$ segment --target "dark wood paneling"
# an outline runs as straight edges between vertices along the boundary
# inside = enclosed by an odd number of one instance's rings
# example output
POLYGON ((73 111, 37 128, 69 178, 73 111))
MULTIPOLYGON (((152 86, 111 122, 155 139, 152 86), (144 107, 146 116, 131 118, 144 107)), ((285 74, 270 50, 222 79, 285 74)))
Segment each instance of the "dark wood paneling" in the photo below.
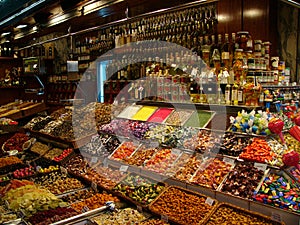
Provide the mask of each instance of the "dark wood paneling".
POLYGON ((248 1, 243 1, 243 25, 242 29, 250 32, 250 33, 254 39, 256 39, 265 40, 269 38, 269 20, 270 22, 269 13, 269 0, 250 0, 252 1, 246 0, 248 1))
POLYGON ((218 28, 217 32, 222 34, 225 33, 229 33, 236 32, 242 29, 242 1, 244 0, 220 0, 218 3, 218 28))

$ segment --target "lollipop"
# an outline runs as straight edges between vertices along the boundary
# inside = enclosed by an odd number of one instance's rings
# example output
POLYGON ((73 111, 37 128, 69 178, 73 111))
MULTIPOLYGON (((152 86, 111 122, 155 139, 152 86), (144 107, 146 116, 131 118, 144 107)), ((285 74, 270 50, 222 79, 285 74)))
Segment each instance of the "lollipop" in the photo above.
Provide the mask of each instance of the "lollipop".
POLYGON ((284 154, 282 158, 283 162, 286 166, 293 166, 297 168, 299 170, 300 170, 299 159, 299 154, 293 150, 289 152, 284 154))
POLYGON ((276 134, 279 135, 280 139, 281 139, 282 143, 285 143, 282 132, 284 126, 284 122, 281 119, 277 118, 273 118, 269 121, 268 126, 268 127, 271 132, 276 134))

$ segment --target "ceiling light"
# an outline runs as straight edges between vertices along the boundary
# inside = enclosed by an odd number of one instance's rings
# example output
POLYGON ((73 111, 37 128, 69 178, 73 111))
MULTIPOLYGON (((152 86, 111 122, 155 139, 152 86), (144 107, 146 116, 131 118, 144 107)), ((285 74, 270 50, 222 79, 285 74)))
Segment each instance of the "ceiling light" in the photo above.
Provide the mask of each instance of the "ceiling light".
POLYGON ((21 24, 16 27, 17 29, 21 29, 27 27, 27 25, 25 24, 21 24))
POLYGON ((0 35, 3 36, 5 36, 11 33, 9 32, 4 32, 0 35))

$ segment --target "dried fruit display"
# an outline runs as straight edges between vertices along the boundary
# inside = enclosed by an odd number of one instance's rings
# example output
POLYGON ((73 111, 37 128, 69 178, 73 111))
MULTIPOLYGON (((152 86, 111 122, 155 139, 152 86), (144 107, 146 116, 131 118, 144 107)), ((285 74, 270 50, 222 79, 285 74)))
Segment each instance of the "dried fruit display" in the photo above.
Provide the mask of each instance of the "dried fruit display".
POLYGON ((158 150, 157 148, 149 147, 143 145, 131 156, 123 161, 130 165, 141 166, 143 165, 145 161, 149 160, 158 150))
POLYGON ((63 153, 63 150, 59 148, 53 148, 49 150, 44 156, 46 158, 50 160, 52 160, 56 157, 57 157, 63 153))
POLYGON ((29 222, 32 224, 37 225, 47 225, 53 223, 69 218, 78 214, 74 209, 70 208, 65 208, 67 207, 61 208, 63 207, 59 207, 55 209, 50 209, 45 211, 39 212, 36 213, 27 220, 29 222))
POLYGON ((86 199, 82 201, 71 204, 71 207, 77 211, 80 212, 86 207, 91 210, 94 209, 99 208, 105 205, 106 202, 111 201, 116 202, 120 202, 120 200, 116 197, 106 193, 97 193, 91 197, 86 199))
POLYGON ((97 193, 92 189, 81 189, 83 190, 78 190, 73 193, 67 194, 68 195, 63 195, 61 198, 64 202, 71 203, 71 204, 76 202, 84 200, 91 197, 97 193))
POLYGON ((131 156, 137 148, 139 146, 133 142, 129 141, 126 141, 121 144, 118 149, 116 149, 112 155, 111 154, 110 159, 117 160, 123 160, 131 156))
POLYGON ((24 126, 24 128, 26 128, 34 131, 38 131, 42 129, 51 121, 52 121, 52 118, 49 116, 44 117, 40 116, 36 116, 38 117, 35 117, 24 126))
POLYGON ((51 193, 56 194, 62 194, 75 189, 83 188, 84 186, 82 182, 75 178, 71 178, 66 175, 67 174, 62 174, 58 172, 54 172, 49 174, 34 178, 34 182, 44 188, 49 190, 51 193))
POLYGON ((151 219, 144 221, 134 224, 137 225, 170 225, 170 224, 162 220, 158 219, 151 219))
POLYGON ((4 151, 17 150, 19 152, 23 151, 23 146, 25 142, 29 141, 29 136, 23 133, 16 133, 4 143, 2 148, 4 151))
POLYGON ((5 186, 1 188, 0 189, 0 196, 4 196, 5 194, 11 190, 13 190, 19 188, 23 186, 29 185, 33 185, 34 183, 32 181, 24 180, 26 179, 22 180, 12 179, 14 180, 10 180, 9 184, 8 184, 5 186))
POLYGON ((40 155, 43 155, 49 150, 49 146, 40 142, 36 141, 38 142, 36 142, 32 145, 30 149, 31 151, 40 155))
POLYGON ((122 182, 115 186, 113 190, 120 193, 125 197, 127 197, 130 199, 143 205, 147 205, 153 201, 164 189, 165 185, 140 176, 139 175, 129 174, 122 182))
POLYGON ((12 189, 5 194, 4 200, 7 200, 10 209, 14 211, 23 210, 26 216, 28 217, 34 214, 39 211, 42 211, 50 209, 54 209, 58 207, 64 207, 68 205, 60 199, 59 199, 53 194, 48 191, 49 190, 39 188, 34 185, 26 185, 16 189, 12 189))

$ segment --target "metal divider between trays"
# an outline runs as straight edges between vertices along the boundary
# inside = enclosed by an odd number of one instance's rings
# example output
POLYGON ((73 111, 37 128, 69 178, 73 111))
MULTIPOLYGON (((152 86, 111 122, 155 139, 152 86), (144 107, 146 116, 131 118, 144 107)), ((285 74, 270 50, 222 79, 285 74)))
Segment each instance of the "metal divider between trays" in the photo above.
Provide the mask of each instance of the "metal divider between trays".
MULTIPOLYGON (((208 196, 200 193, 177 186, 175 186, 171 185, 173 186, 168 186, 154 201, 150 203, 148 207, 151 213, 158 216, 167 216, 169 221, 177 225, 184 225, 187 223, 182 223, 179 221, 167 215, 163 214, 155 209, 153 205, 166 193, 171 189, 174 188, 184 192, 188 194, 195 195, 195 196, 204 198, 206 199, 211 197, 208 196)), ((217 207, 218 203, 219 203, 217 199, 213 198, 212 197, 213 203, 212 207, 211 209, 198 224, 199 225, 205 224, 205 221, 211 216, 214 209, 215 208, 217 207)))

